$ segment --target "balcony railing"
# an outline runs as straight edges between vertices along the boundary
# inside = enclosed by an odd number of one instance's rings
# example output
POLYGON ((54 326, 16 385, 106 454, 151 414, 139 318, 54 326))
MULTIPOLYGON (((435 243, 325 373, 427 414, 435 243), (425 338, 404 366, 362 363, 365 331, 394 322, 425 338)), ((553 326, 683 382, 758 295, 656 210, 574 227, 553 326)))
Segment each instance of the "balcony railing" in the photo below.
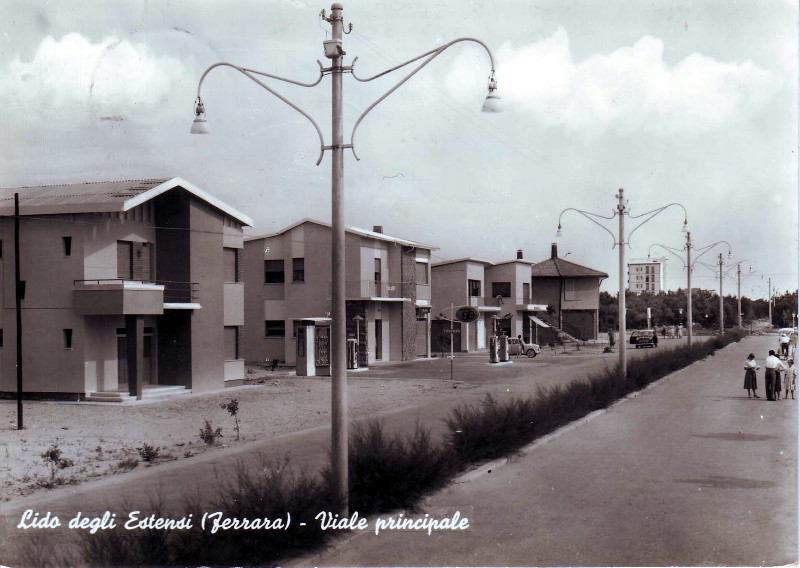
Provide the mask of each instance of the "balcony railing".
POLYGON ((74 280, 74 286, 100 286, 123 287, 125 283, 129 283, 147 285, 164 285, 164 303, 191 303, 196 302, 198 295, 198 283, 194 282, 185 282, 154 280, 143 280, 116 278, 109 279, 94 279, 74 280))
POLYGON ((403 299, 403 283, 368 280, 360 281, 347 281, 345 286, 346 290, 346 298, 351 299, 362 298, 366 299, 373 298, 380 298, 403 299))

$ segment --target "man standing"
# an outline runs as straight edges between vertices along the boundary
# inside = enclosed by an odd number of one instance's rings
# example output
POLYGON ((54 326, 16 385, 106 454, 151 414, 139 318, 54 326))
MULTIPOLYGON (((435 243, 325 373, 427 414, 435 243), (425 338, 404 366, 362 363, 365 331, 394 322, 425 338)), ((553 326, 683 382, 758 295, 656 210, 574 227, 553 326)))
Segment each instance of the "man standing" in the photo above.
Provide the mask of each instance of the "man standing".
POLYGON ((786 366, 775 354, 774 350, 770 350, 768 356, 765 361, 765 385, 767 400, 776 400, 775 385, 776 387, 776 372, 782 370, 787 370, 786 366))
POLYGON ((784 332, 781 336, 779 341, 783 357, 788 359, 789 354, 789 350, 790 338, 788 334, 784 332))

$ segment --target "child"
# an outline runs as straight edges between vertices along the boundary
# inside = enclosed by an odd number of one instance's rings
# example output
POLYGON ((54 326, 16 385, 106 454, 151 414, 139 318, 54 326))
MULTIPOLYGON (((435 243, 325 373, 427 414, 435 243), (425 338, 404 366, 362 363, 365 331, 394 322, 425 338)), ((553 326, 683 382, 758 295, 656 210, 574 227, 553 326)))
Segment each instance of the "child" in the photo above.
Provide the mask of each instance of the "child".
POLYGON ((794 401, 794 394, 796 386, 796 382, 797 370, 793 359, 788 360, 789 368, 785 373, 784 382, 785 380, 785 399, 787 399, 790 391, 794 401))

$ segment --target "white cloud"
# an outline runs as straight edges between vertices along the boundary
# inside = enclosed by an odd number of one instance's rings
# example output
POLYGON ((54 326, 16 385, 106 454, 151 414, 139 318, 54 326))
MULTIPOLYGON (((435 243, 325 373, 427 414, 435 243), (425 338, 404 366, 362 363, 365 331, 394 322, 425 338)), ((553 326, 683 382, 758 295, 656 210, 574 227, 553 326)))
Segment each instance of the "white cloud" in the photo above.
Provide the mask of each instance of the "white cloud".
POLYGON ((7 101, 6 107, 34 108, 45 111, 49 109, 78 109, 82 107, 103 113, 126 114, 134 108, 151 107, 163 101, 184 77, 186 69, 177 58, 157 56, 145 44, 133 43, 110 36, 97 43, 92 43, 79 34, 71 33, 58 40, 52 37, 45 37, 31 61, 22 61, 18 58, 11 62, 6 69, 0 70, 0 97, 7 101))
MULTIPOLYGON (((579 62, 573 60, 567 32, 560 27, 552 36, 530 45, 519 47, 504 44, 497 53, 500 92, 508 107, 514 107, 530 114, 539 123, 594 135, 610 130, 620 133, 643 131, 665 135, 713 131, 735 120, 745 120, 760 110, 781 86, 779 77, 748 60, 741 63, 724 63, 695 52, 670 67, 663 59, 664 44, 660 39, 644 36, 632 46, 622 47, 608 54, 597 54, 579 62)), ((448 77, 448 85, 454 95, 472 93, 478 86, 475 70, 486 64, 477 60, 477 56, 461 56, 448 77)))

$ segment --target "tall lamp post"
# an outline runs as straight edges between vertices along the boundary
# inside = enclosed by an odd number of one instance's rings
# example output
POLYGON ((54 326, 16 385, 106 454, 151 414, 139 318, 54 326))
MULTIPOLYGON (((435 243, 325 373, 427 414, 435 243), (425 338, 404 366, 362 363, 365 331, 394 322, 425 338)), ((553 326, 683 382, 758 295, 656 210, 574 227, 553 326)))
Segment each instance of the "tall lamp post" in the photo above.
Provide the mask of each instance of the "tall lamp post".
POLYGON ((741 283, 742 279, 741 274, 741 264, 745 262, 750 263, 752 262, 750 260, 744 259, 745 260, 740 260, 730 264, 728 269, 725 274, 728 275, 727 273, 731 271, 735 267, 737 270, 737 305, 738 311, 737 326, 742 329, 742 316, 741 293, 741 283))
POLYGON ((344 31, 342 3, 333 3, 329 17, 323 9, 320 15, 332 28, 331 39, 323 41, 325 57, 331 60, 331 66, 326 68, 318 61, 319 75, 315 81, 306 83, 224 62, 217 63, 206 69, 199 81, 195 106, 195 117, 191 130, 195 135, 208 133, 204 104, 200 95, 204 79, 212 69, 222 66, 234 69, 259 85, 305 117, 316 130, 320 143, 320 152, 316 165, 320 164, 326 149, 332 152, 331 182, 332 204, 332 335, 331 358, 332 394, 332 445, 331 452, 333 489, 342 504, 341 513, 346 515, 348 511, 348 461, 346 354, 345 255, 344 194, 344 150, 349 148, 358 161, 355 149, 355 132, 361 122, 370 111, 429 63, 448 48, 460 42, 472 42, 484 47, 489 57, 491 68, 488 83, 488 93, 482 107, 483 112, 493 113, 502 111, 495 75, 494 57, 486 44, 476 38, 458 38, 375 75, 364 78, 358 77, 354 70, 355 58, 349 67, 343 64, 344 51, 342 41, 343 33, 351 33, 352 24, 344 31), (348 143, 343 142, 343 105, 342 74, 349 73, 357 80, 363 82, 371 81, 415 62, 420 62, 414 69, 367 108, 356 121, 348 143), (332 115, 331 145, 325 145, 321 129, 309 114, 264 83, 258 77, 265 77, 304 87, 313 87, 319 84, 325 75, 331 75, 332 93, 332 115))
POLYGON ((683 266, 687 271, 687 342, 689 347, 692 347, 693 332, 692 291, 691 274, 695 263, 705 254, 721 243, 728 245, 729 255, 730 257, 730 244, 726 241, 720 241, 701 247, 695 246, 692 240, 691 230, 686 230, 686 243, 682 249, 679 249, 656 243, 651 245, 648 250, 648 259, 653 247, 660 247, 675 256, 683 262, 683 266), (686 252, 686 260, 678 255, 685 250, 686 252), (692 261, 692 249, 698 253, 692 261))
POLYGON ((673 206, 680 207, 684 212, 683 231, 687 231, 688 221, 685 207, 679 203, 671 203, 656 209, 637 215, 631 215, 624 198, 624 189, 620 188, 615 196, 618 204, 610 217, 573 208, 563 209, 560 214, 556 236, 562 237, 562 225, 561 221, 564 214, 569 211, 573 211, 581 215, 594 223, 610 234, 614 242, 614 247, 618 247, 619 257, 619 300, 618 304, 619 310, 619 369, 620 377, 624 379, 627 375, 626 344, 626 325, 625 316, 626 312, 625 285, 625 245, 629 243, 631 237, 636 230, 663 211, 673 206), (631 230, 626 238, 625 234, 625 225, 624 221, 626 215, 632 219, 646 218, 631 230), (618 234, 616 235, 597 219, 611 220, 618 216, 618 234))

